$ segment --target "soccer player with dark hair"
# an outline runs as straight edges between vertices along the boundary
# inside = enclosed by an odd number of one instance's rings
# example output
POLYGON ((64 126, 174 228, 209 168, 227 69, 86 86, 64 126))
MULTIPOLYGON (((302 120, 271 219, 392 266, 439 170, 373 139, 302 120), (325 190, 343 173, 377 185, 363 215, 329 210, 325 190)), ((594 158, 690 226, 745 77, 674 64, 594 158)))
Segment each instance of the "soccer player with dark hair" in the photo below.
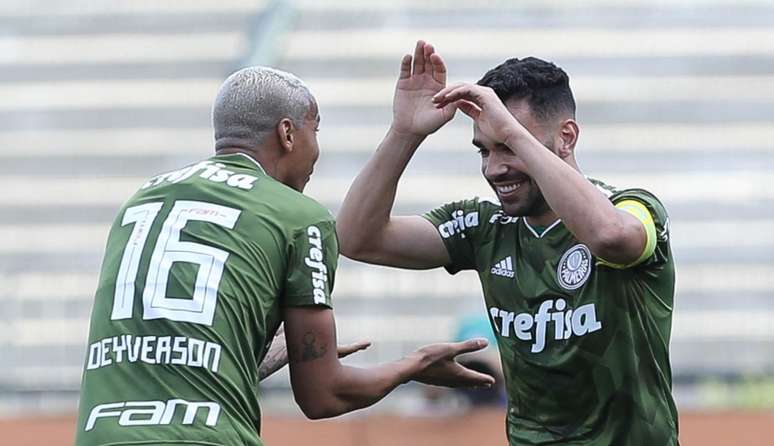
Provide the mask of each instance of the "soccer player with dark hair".
MULTIPOLYGON (((283 321, 293 392, 300 409, 310 418, 330 417, 374 404, 396 387, 410 380, 449 386, 489 386, 493 378, 462 367, 454 360, 458 354, 483 348, 486 340, 428 345, 398 361, 366 369, 344 366, 338 361, 331 293, 339 254, 333 218, 320 204, 302 194, 319 154, 317 134, 320 118, 316 101, 304 83, 291 74, 267 68, 249 67, 232 74, 222 85, 214 105, 215 155, 209 159, 151 178, 123 205, 110 231, 92 313, 87 358, 82 382, 76 446, 130 445, 261 445, 258 382, 287 361, 281 345, 266 356, 272 339, 283 321)), ((343 355, 365 346, 357 344, 338 350, 343 355)))
POLYGON ((508 392, 507 435, 511 445, 677 445, 677 412, 671 393, 671 374, 668 349, 674 296, 674 266, 669 243, 668 216, 658 198, 643 189, 617 189, 582 175, 573 153, 579 134, 574 101, 567 74, 555 65, 535 58, 511 59, 489 71, 478 83, 446 87, 446 65, 430 44, 419 41, 413 56, 404 56, 394 98, 392 125, 382 143, 353 183, 338 216, 337 227, 343 255, 366 262, 415 269, 443 267, 453 274, 461 270, 475 270, 479 275, 491 325, 497 337, 508 392), (481 154, 483 176, 497 195, 497 200, 469 199, 446 204, 421 216, 391 216, 398 180, 421 142, 451 119, 458 108, 474 119, 473 143, 481 154))

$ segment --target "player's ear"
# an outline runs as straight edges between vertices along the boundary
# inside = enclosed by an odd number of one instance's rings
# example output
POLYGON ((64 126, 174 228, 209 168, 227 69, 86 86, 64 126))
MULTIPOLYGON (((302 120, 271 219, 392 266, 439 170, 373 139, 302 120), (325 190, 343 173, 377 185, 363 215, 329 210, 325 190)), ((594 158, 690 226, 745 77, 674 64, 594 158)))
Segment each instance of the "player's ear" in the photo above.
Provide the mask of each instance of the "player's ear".
POLYGON ((277 123, 276 130, 280 146, 284 152, 292 152, 294 145, 294 134, 295 128, 293 123, 291 119, 287 118, 283 118, 277 123))
POLYGON ((559 129, 559 133, 560 143, 557 155, 561 158, 565 158, 572 155, 579 136, 579 127, 573 119, 568 119, 563 121, 559 129))

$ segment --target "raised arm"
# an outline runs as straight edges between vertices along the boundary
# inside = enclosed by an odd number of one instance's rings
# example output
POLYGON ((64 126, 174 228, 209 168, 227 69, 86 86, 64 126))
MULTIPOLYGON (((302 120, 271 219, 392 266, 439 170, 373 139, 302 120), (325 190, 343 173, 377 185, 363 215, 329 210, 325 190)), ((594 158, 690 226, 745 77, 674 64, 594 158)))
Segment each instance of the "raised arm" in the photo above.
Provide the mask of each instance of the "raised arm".
MULTIPOLYGON (((646 215, 643 221, 630 212, 617 208, 584 177, 575 169, 541 144, 511 113, 491 88, 473 84, 461 84, 446 88, 437 94, 434 100, 438 107, 444 108, 453 103, 474 120, 478 129, 496 144, 504 144, 524 163, 530 176, 536 181, 548 205, 562 220, 566 227, 597 256, 613 264, 628 265, 637 262, 646 250, 648 240, 646 215)), ((572 121, 572 127, 577 138, 577 125, 572 121)), ((648 224, 653 229, 652 218, 648 224)))
POLYGON ((335 323, 332 310, 315 307, 297 307, 285 310, 286 339, 289 351, 291 383, 296 401, 306 416, 312 419, 326 418, 335 416, 374 404, 399 385, 412 380, 444 386, 491 386, 495 380, 491 377, 465 368, 454 361, 457 355, 486 347, 486 340, 478 339, 459 343, 435 344, 420 349, 400 360, 367 369, 345 366, 339 362, 336 352, 335 323))
POLYGON ((440 236, 430 223, 420 216, 395 217, 391 215, 399 179, 414 153, 426 136, 434 132, 452 118, 456 110, 454 104, 439 109, 432 103, 432 97, 446 85, 446 68, 443 61, 430 44, 418 41, 412 58, 411 54, 403 57, 393 103, 393 122, 381 144, 353 182, 337 216, 337 229, 341 253, 348 257, 366 262, 408 268, 432 268, 448 264, 450 259, 440 236))

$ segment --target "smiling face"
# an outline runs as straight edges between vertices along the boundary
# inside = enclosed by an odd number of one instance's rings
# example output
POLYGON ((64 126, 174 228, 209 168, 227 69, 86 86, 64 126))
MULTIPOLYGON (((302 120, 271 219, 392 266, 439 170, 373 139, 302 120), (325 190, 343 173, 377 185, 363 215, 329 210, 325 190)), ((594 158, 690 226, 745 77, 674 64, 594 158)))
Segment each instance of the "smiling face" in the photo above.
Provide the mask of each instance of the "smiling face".
MULTIPOLYGON (((482 166, 482 173, 499 198, 504 212, 510 216, 541 217, 551 212, 536 182, 527 173, 527 169, 523 162, 509 147, 487 138, 476 125, 474 129, 474 137, 473 144, 478 147, 481 154, 482 166)), ((528 131, 549 150, 555 153, 554 146, 555 125, 551 122, 543 122, 535 118, 526 100, 510 100, 505 102, 507 108, 528 131)))
MULTIPOLYGON (((574 119, 576 107, 567 74, 553 63, 533 57, 522 58, 511 58, 488 71, 476 84, 491 87, 513 115, 539 142, 577 170, 577 164, 574 160, 574 148, 579 129, 574 119)), ((556 217, 547 204, 536 182, 529 176, 527 167, 510 149, 486 138, 477 128, 474 137, 474 144, 483 149, 482 158, 482 173, 501 200, 503 211, 510 215, 530 217, 530 221, 539 225, 550 224, 556 217)))

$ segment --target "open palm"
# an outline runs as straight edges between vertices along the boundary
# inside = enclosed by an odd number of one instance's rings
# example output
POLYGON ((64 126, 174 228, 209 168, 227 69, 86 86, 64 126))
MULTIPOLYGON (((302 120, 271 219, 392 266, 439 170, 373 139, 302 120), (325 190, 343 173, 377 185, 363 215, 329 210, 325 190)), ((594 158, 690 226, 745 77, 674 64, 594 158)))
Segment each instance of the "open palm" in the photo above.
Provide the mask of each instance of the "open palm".
POLYGON ((399 132, 425 136, 434 132, 451 119, 456 111, 456 104, 450 104, 442 108, 437 108, 433 102, 432 97, 446 86, 446 69, 444 61, 435 51, 432 45, 420 40, 417 44, 413 56, 407 54, 402 58, 400 76, 396 86, 393 107, 393 128, 399 132))
POLYGON ((495 381, 493 377, 468 368, 458 363, 455 358, 459 355, 480 350, 487 346, 487 340, 478 338, 456 343, 441 343, 425 346, 416 351, 424 360, 426 365, 424 369, 412 378, 417 381, 426 384, 450 387, 491 387, 495 381))

